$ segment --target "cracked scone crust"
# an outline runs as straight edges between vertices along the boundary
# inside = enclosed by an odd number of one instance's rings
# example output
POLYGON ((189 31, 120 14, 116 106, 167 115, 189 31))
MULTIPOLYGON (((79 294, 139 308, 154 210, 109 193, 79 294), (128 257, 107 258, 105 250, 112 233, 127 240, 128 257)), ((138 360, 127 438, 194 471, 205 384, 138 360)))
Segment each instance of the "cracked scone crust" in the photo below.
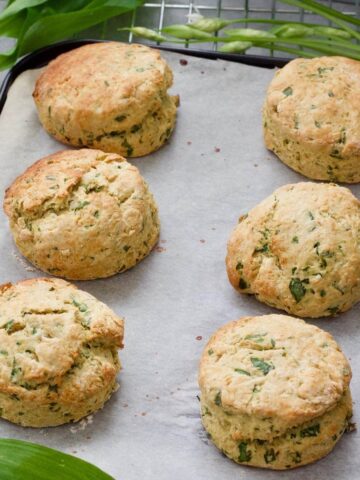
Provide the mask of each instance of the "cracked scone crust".
POLYGON ((156 204, 137 168, 116 154, 108 154, 95 150, 82 149, 62 151, 44 158, 33 165, 17 178, 6 193, 4 206, 15 241, 20 251, 26 258, 40 269, 53 275, 71 279, 83 280, 107 277, 131 268, 149 253, 158 240, 159 232, 159 222, 156 204))
POLYGON ((351 372, 349 364, 331 335, 316 327, 294 318, 282 315, 269 315, 260 317, 246 317, 228 324, 219 329, 208 342, 201 359, 199 377, 201 400, 202 422, 217 447, 236 462, 250 465, 276 469, 292 468, 315 461, 330 452, 345 430, 352 412, 352 405, 349 387, 351 372))
POLYGON ((323 57, 314 59, 296 59, 277 72, 269 87, 263 110, 264 135, 266 147, 271 150, 288 166, 308 177, 313 179, 352 183, 360 182, 360 137, 359 130, 360 118, 358 100, 360 93, 360 62, 342 57, 323 57))
POLYGON ((230 282, 240 293, 253 294, 261 301, 269 305, 303 317, 317 317, 333 315, 347 310, 360 300, 360 203, 348 189, 332 184, 317 184, 309 182, 287 185, 280 188, 241 218, 231 235, 228 245, 226 264, 230 282))
POLYGON ((143 45, 109 42, 84 46, 61 55, 51 62, 37 80, 33 95, 37 107, 40 120, 46 130, 59 141, 75 146, 86 146, 131 157, 142 156, 160 148, 170 136, 175 125, 178 97, 168 95, 167 90, 171 87, 173 79, 172 71, 158 51, 143 45))
POLYGON ((60 279, 37 278, 20 282, 16 284, 5 284, 0 287, 0 409, 1 417, 23 426, 40 427, 53 426, 76 421, 102 407, 116 388, 116 376, 120 368, 117 349, 122 348, 123 332, 123 320, 117 316, 104 304, 89 294, 60 279))

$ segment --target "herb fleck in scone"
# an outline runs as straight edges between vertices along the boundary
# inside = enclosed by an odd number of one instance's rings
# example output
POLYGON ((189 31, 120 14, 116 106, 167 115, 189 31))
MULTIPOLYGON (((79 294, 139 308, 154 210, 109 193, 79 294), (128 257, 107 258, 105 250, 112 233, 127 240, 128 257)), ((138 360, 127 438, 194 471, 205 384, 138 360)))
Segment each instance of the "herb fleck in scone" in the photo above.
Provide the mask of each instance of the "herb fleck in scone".
POLYGON ((269 87, 263 111, 265 145, 271 150, 286 164, 309 178, 351 183, 360 182, 360 150, 359 109, 358 101, 360 94, 360 62, 342 57, 323 57, 314 59, 296 59, 277 72, 269 87))
POLYGON ((0 287, 0 417, 23 426, 40 427, 53 426, 76 421, 101 408, 116 388, 116 376, 120 368, 117 350, 123 346, 123 320, 117 316, 104 304, 91 295, 60 279, 35 278, 14 284, 5 284, 0 287))
POLYGON ((360 203, 348 189, 332 184, 318 184, 309 182, 289 185, 280 188, 245 215, 241 217, 229 240, 226 262, 228 276, 231 283, 240 293, 255 294, 259 300, 269 305, 299 316, 313 318, 333 315, 347 310, 360 300, 360 203))
POLYGON ((201 397, 202 422, 217 447, 226 455, 241 464, 274 469, 290 469, 318 460, 331 451, 346 429, 352 414, 352 404, 349 386, 351 375, 349 363, 330 334, 301 320, 282 315, 267 315, 259 317, 247 317, 227 324, 218 330, 209 341, 202 355, 199 374, 201 397))
POLYGON ((21 253, 31 262, 42 270, 56 276, 72 279, 84 280, 107 277, 131 268, 147 255, 157 242, 159 234, 159 222, 156 204, 137 168, 116 154, 107 154, 97 150, 80 149, 62 151, 44 158, 33 165, 17 178, 6 193, 4 206, 15 241, 21 253))
POLYGON ((161 147, 171 135, 175 124, 178 96, 169 96, 167 90, 172 86, 173 76, 170 68, 157 50, 141 45, 110 42, 83 46, 61 55, 51 62, 37 80, 33 95, 37 107, 40 120, 46 130, 59 141, 75 146, 85 146, 132 157, 147 155, 161 147))

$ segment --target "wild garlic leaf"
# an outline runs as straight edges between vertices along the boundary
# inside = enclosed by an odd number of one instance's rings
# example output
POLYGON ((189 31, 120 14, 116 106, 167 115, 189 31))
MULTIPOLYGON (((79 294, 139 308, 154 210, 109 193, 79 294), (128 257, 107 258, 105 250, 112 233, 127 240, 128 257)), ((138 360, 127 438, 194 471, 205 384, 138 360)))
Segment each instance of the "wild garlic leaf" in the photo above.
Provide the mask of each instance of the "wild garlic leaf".
POLYGON ((93 465, 73 456, 40 445, 19 440, 7 439, 0 439, 0 464, 1 480, 50 480, 86 480, 114 480, 113 478, 93 465))
POLYGON ((270 363, 266 362, 259 358, 255 357, 251 357, 250 359, 253 366, 258 369, 265 375, 266 375, 272 370, 276 367, 270 363))

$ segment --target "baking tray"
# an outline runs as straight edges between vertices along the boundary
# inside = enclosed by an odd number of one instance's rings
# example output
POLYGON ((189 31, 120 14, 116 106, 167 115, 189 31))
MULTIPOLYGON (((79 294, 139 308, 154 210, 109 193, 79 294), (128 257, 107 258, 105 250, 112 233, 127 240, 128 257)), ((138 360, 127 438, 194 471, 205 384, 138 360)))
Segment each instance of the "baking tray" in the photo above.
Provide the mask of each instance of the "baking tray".
MULTIPOLYGON (((158 203, 162 228, 160 241, 153 253, 132 270, 108 279, 77 283, 79 287, 91 293, 125 317, 125 348, 120 355, 124 370, 119 374, 120 389, 101 411, 76 424, 38 430, 18 427, 5 421, 0 421, 0 436, 24 439, 53 447, 89 460, 120 480, 148 479, 153 480, 185 480, 279 479, 289 480, 338 479, 356 479, 360 477, 359 432, 347 434, 328 457, 312 465, 281 473, 239 466, 225 457, 214 447, 201 426, 198 397, 197 374, 199 358, 209 336, 224 323, 242 316, 266 314, 276 311, 250 297, 237 294, 228 283, 224 262, 227 238, 240 216, 282 184, 304 181, 304 177, 290 170, 264 148, 261 127, 261 108, 267 86, 274 74, 273 70, 226 61, 205 59, 167 51, 162 54, 173 68, 175 80, 172 92, 181 96, 177 126, 170 142, 157 152, 141 159, 131 159, 146 179, 158 203)), ((75 48, 75 43, 46 48, 36 65, 36 56, 28 57, 9 74, 2 91, 7 97, 0 119, 0 189, 2 193, 14 178, 37 159, 65 147, 49 137, 39 124, 31 96, 33 84, 38 72, 30 69, 42 65, 65 48, 75 48)), ((358 415, 356 404, 360 394, 359 378, 360 356, 358 345, 360 336, 359 305, 335 318, 310 321, 334 335, 351 361, 354 375, 352 389, 355 405, 355 422, 358 415)), ((43 275, 19 255, 12 241, 5 216, 0 214, 0 283, 43 275)), ((351 190, 360 197, 360 186, 352 186, 351 190)))

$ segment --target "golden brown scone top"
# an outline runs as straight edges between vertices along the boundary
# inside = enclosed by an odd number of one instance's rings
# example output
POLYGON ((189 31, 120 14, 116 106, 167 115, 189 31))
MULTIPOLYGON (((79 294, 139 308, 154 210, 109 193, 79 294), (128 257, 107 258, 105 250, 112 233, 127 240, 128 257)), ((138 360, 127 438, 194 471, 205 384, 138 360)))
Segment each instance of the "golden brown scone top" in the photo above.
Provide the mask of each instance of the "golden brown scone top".
POLYGON ((257 317, 246 317, 223 326, 213 335, 204 350, 200 365, 199 380, 202 396, 212 405, 219 406, 230 414, 244 416, 244 425, 248 428, 257 427, 258 432, 250 432, 256 439, 279 433, 323 414, 334 407, 347 390, 351 377, 351 370, 347 360, 330 334, 301 320, 283 315, 266 315, 257 317), (266 421, 271 418, 271 432, 266 432, 266 421), (250 420, 252 416, 252 424, 248 425, 250 420))
POLYGON ((332 148, 329 155, 340 160, 342 156, 360 155, 360 62, 349 58, 332 56, 309 59, 294 59, 277 72, 269 87, 266 100, 266 107, 269 113, 272 109, 282 127, 282 135, 286 136, 286 131, 291 136, 296 135, 301 142, 332 148))
POLYGON ((83 129, 96 130, 99 126, 88 124, 91 118, 95 121, 97 117, 101 118, 105 115, 121 117, 122 111, 127 118, 120 119, 121 129, 125 129, 132 125, 134 120, 144 115, 143 110, 147 110, 158 101, 158 97, 166 93, 167 89, 171 86, 173 77, 172 72, 165 61, 161 57, 159 51, 143 45, 114 42, 106 42, 86 45, 61 55, 51 62, 37 80, 33 95, 36 102, 44 108, 48 104, 57 114, 61 119, 61 111, 78 111, 84 114, 77 118, 79 122, 84 121, 83 129), (89 117, 89 112, 93 113, 94 117, 89 117))
POLYGON ((281 187, 251 210, 248 215, 242 217, 232 233, 229 241, 226 262, 229 281, 239 292, 255 294, 259 300, 293 314, 306 317, 317 317, 333 315, 346 310, 360 300, 360 250, 358 241, 360 229, 360 202, 354 197, 349 189, 332 184, 302 182, 281 187))
MULTIPOLYGON (((54 389, 61 386, 76 364, 81 364, 81 359, 84 349, 95 346, 115 351, 123 346, 123 320, 115 315, 108 307, 89 294, 62 280, 46 278, 37 278, 13 284, 4 284, 0 289, 0 392, 30 396, 45 395, 42 391, 52 385, 54 389)), ((90 372, 83 371, 84 389, 88 389, 89 396, 92 388, 90 372)), ((75 392, 70 391, 77 385, 70 385, 62 393, 66 399, 75 392)), ((79 396, 83 389, 79 387, 79 396)))
MULTIPOLYGON (((120 202, 133 194, 136 189, 142 190, 143 180, 136 167, 131 165, 121 156, 91 149, 81 149, 79 150, 63 150, 43 158, 32 165, 20 175, 6 191, 4 206, 5 213, 14 220, 22 216, 36 217, 48 212, 59 212, 65 209, 76 211, 82 210, 86 205, 82 204, 88 200, 72 199, 76 189, 82 186, 85 194, 98 193, 107 189, 110 196, 116 196, 120 202)), ((106 202, 101 206, 106 207, 106 202)))
POLYGON ((124 158, 116 154, 109 154, 96 150, 83 149, 62 151, 39 160, 18 177, 6 192, 4 206, 16 244, 23 255, 41 269, 51 274, 71 279, 90 279, 110 276, 133 266, 151 251, 158 238, 159 226, 156 204, 144 180, 136 167, 126 162, 124 158))

